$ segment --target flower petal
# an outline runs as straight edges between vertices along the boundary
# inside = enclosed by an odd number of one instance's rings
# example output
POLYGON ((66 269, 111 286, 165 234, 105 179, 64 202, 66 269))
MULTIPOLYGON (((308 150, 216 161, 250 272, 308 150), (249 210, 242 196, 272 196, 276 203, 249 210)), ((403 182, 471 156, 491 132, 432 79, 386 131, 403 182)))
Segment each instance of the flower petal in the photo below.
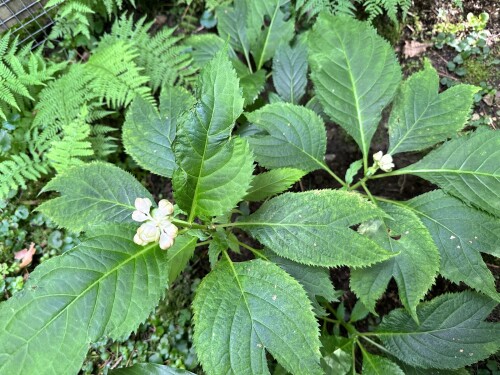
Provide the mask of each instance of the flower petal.
POLYGON ((173 238, 175 238, 176 237, 178 232, 178 228, 173 224, 169 222, 170 223, 163 224, 161 228, 163 233, 165 233, 169 236, 173 238))
POLYGON ((146 214, 149 214, 152 204, 152 203, 149 198, 136 198, 135 202, 135 206, 137 209, 137 210, 146 214))
POLYGON ((165 199, 163 199, 159 201, 158 206, 158 211, 162 216, 166 216, 171 215, 174 211, 174 207, 172 204, 172 203, 165 199))
POLYGON ((374 154, 373 155, 373 160, 377 162, 381 160, 383 156, 383 153, 384 152, 380 151, 374 154))
POLYGON ((138 210, 134 210, 132 214, 132 219, 135 221, 139 222, 143 222, 149 219, 150 218, 149 214, 145 214, 145 213, 138 210))
POLYGON ((174 242, 174 238, 170 237, 167 233, 163 232, 162 233, 160 237, 160 248, 163 250, 165 250, 169 248, 173 245, 174 242))

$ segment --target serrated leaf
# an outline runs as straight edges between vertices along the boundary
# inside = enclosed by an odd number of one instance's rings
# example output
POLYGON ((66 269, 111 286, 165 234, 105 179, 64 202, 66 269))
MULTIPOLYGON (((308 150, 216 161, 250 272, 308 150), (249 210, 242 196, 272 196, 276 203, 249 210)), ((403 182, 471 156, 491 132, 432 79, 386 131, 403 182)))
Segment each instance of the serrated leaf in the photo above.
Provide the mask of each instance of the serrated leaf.
POLYGON ((169 284, 173 283, 180 274, 184 269, 189 261, 193 256, 198 238, 186 234, 186 235, 178 237, 175 241, 173 246, 168 249, 169 275, 169 284))
POLYGON ((405 375, 471 375, 469 371, 465 368, 452 370, 446 369, 435 369, 437 368, 428 369, 413 367, 408 365, 403 362, 398 362, 398 364, 403 371, 405 375))
POLYGON ((363 350, 363 360, 362 375, 405 375, 401 368, 395 363, 390 360, 390 359, 368 353, 367 351, 363 350))
POLYGON ((148 191, 129 173, 111 164, 99 162, 94 162, 90 164, 74 167, 63 174, 55 177, 45 186, 42 192, 54 191, 59 192, 60 196, 42 203, 37 210, 41 212, 55 222, 58 226, 63 227, 75 232, 83 231, 94 225, 99 225, 105 223, 120 223, 133 222, 131 215, 135 209, 134 204, 135 199, 139 197, 154 200, 148 191))
POLYGON ((284 191, 288 189, 305 175, 305 172, 301 170, 292 168, 279 168, 281 169, 276 169, 254 176, 247 194, 244 199, 250 201, 262 201, 268 198, 284 191))
POLYGON ((247 6, 245 0, 234 0, 234 7, 221 7, 217 8, 216 13, 218 20, 217 28, 219 34, 223 40, 228 40, 230 45, 237 51, 243 53, 248 59, 250 47, 247 35, 246 25, 247 21, 247 6))
POLYGON ((143 246, 136 245, 132 240, 136 228, 123 225, 105 225, 88 232, 85 240, 71 251, 40 264, 32 274, 22 291, 0 305, 0 372, 11 375, 33 373, 35 368, 37 374, 44 375, 78 373, 90 343, 106 336, 119 340, 129 335, 151 312, 163 294, 168 282, 168 253, 159 249, 156 243, 143 246), (60 354, 64 347, 64 355, 60 354))
POLYGON ((227 235, 225 231, 219 231, 212 234, 212 239, 209 244, 208 251, 209 260, 212 270, 217 263, 222 252, 228 250, 229 246, 227 238, 227 235))
POLYGON ((312 73, 311 78, 314 84, 316 95, 323 105, 325 111, 331 119, 345 129, 354 139, 361 149, 366 159, 368 154, 371 140, 381 119, 381 113, 385 106, 392 100, 401 79, 401 71, 392 47, 376 31, 369 23, 361 22, 349 17, 339 16, 332 16, 324 13, 319 16, 309 36, 309 58, 312 73))
POLYGON ((470 291, 460 293, 448 294, 433 299, 418 306, 417 313, 420 323, 416 323, 406 311, 399 309, 393 311, 385 317, 376 332, 387 348, 400 360, 416 367, 450 369, 456 369, 480 361, 500 348, 500 327, 496 324, 483 321, 497 304, 487 297, 470 291))
POLYGON ((247 35, 250 45, 250 49, 258 70, 262 68, 265 63, 273 57, 279 45, 287 43, 293 38, 295 25, 293 18, 286 19, 287 15, 281 10, 281 6, 288 2, 285 0, 247 0, 247 35))
POLYGON ((308 68, 307 57, 307 46, 305 42, 301 41, 291 48, 288 44, 283 44, 279 46, 273 59, 273 72, 272 76, 274 85, 278 94, 286 101, 295 104, 299 103, 302 97, 304 96, 307 83, 307 72, 308 68))
POLYGON ((250 185, 253 169, 253 157, 247 142, 240 138, 234 138, 226 145, 221 148, 214 154, 201 161, 201 165, 196 165, 198 155, 185 157, 181 162, 189 172, 179 169, 174 173, 173 184, 175 190, 174 195, 179 206, 190 213, 189 218, 190 222, 195 217, 200 215, 209 216, 218 216, 226 213, 237 205, 244 197, 250 185))
POLYGON ((354 178, 362 167, 363 165, 363 160, 360 159, 351 163, 345 174, 345 180, 348 185, 352 183, 354 178))
POLYGON ((195 374, 186 370, 179 369, 157 364, 151 363, 140 363, 129 367, 113 370, 109 373, 112 375, 195 375, 195 374))
POLYGON ((180 167, 174 174, 173 183, 176 201, 180 208, 187 212, 189 221, 200 215, 218 216, 224 214, 236 205, 244 196, 251 180, 253 161, 247 143, 239 139, 229 140, 235 121, 243 111, 243 100, 234 68, 233 68, 224 50, 217 53, 216 57, 202 70, 198 91, 198 103, 180 127, 175 147, 176 158, 180 167))
POLYGON ((186 39, 185 44, 191 48, 190 53, 193 59, 194 66, 198 68, 203 68, 211 61, 220 50, 227 48, 227 52, 230 59, 236 59, 237 57, 233 49, 229 46, 227 44, 225 40, 214 34, 210 33, 204 33, 206 34, 193 35, 186 39))
POLYGON ((343 291, 339 292, 335 291, 329 276, 329 269, 305 265, 278 256, 270 251, 263 252, 264 254, 269 260, 276 264, 301 284, 308 296, 312 304, 315 315, 320 316, 326 316, 326 311, 319 303, 316 298, 317 296, 322 297, 329 302, 335 302, 339 296, 343 294, 343 291))
POLYGON ((414 74, 402 84, 393 106, 389 121, 389 134, 390 144, 388 153, 393 155, 398 153, 410 151, 418 151, 430 147, 451 137, 464 127, 466 123, 473 104, 473 97, 479 88, 471 85, 460 84, 452 87, 444 92, 439 93, 439 77, 436 71, 427 60, 423 70, 414 74))
POLYGON ((413 174, 423 178, 437 185, 447 193, 453 195, 462 200, 496 216, 500 218, 500 162, 500 132, 484 130, 472 133, 445 143, 437 149, 431 152, 418 162, 400 170, 395 174, 413 174))
POLYGON ((423 194, 403 204, 418 215, 423 223, 428 229, 441 255, 441 261, 440 272, 443 276, 456 283, 464 282, 475 289, 498 301, 500 297, 496 290, 494 278, 481 257, 480 252, 488 253, 498 257, 500 253, 500 220, 467 206, 461 201, 438 190, 429 193, 423 194))
POLYGON ((247 66, 237 59, 231 61, 235 69, 240 80, 240 85, 242 89, 242 93, 244 98, 244 106, 249 106, 247 105, 253 104, 263 90, 266 80, 266 71, 262 69, 256 72, 252 73, 247 66))
POLYGON ((368 316, 369 312, 369 311, 365 306, 359 299, 355 304, 352 310, 350 315, 349 322, 356 322, 362 320, 368 316))
POLYGON ((390 218, 384 219, 384 221, 373 222, 368 225, 363 224, 358 230, 387 250, 397 254, 384 262, 378 263, 367 268, 351 270, 350 286, 363 303, 371 312, 375 313, 375 303, 383 294, 391 278, 395 279, 403 306, 410 312, 413 318, 417 320, 416 306, 432 285, 439 269, 439 253, 427 229, 412 211, 392 204, 381 203, 380 206, 390 218))
POLYGON ((339 336, 328 336, 322 335, 321 340, 322 345, 321 352, 323 356, 321 359, 321 365, 326 375, 346 375, 352 373, 351 370, 353 361, 352 356, 353 341, 354 340, 339 336))
POLYGON ((266 350, 288 371, 294 374, 323 374, 319 366, 320 348, 317 323, 311 310, 309 301, 306 294, 298 282, 273 263, 260 260, 238 263, 221 262, 200 284, 193 302, 195 330, 194 341, 199 359, 208 374, 269 374, 266 356, 266 350))
POLYGON ((384 215, 382 211, 355 193, 330 190, 317 190, 300 193, 285 193, 266 202, 254 213, 247 217, 242 218, 237 225, 247 231, 264 245, 277 254, 300 263, 325 267, 333 267, 341 265, 347 265, 355 267, 368 265, 393 257, 392 253, 383 249, 373 241, 349 228, 363 221, 384 215))
POLYGON ((141 97, 136 98, 128 110, 126 120, 123 127, 123 142, 126 150, 142 168, 159 175, 170 178, 177 166, 172 148, 172 144, 175 139, 178 119, 182 113, 190 109, 194 103, 192 96, 185 90, 179 87, 167 87, 162 90, 160 109, 161 115, 151 103, 144 101, 141 97))
POLYGON ((326 132, 323 121, 312 111, 300 106, 287 103, 273 103, 246 115, 247 119, 257 127, 269 133, 265 135, 256 134, 248 138, 256 159, 259 164, 269 169, 288 167, 300 169, 306 172, 324 168, 324 157, 326 150, 326 132))

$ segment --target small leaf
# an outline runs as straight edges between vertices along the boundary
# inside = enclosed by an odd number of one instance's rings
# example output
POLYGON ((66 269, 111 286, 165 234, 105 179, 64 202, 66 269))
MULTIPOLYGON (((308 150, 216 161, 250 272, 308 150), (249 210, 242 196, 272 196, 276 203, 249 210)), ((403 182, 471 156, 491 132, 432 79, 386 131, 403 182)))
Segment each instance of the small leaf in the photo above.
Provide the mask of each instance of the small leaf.
POLYGON ((203 68, 211 61, 220 50, 227 48, 227 52, 230 59, 237 59, 236 55, 233 49, 229 45, 228 47, 225 40, 214 34, 210 33, 193 35, 186 39, 184 43, 191 48, 190 52, 193 59, 193 65, 198 68, 203 68))
POLYGON ((266 71, 262 69, 256 72, 252 73, 242 62, 237 59, 231 61, 235 69, 240 80, 240 85, 242 89, 242 93, 245 100, 244 106, 249 106, 247 105, 253 104, 263 90, 266 80, 266 71))
POLYGON ((345 176, 345 180, 348 185, 352 184, 354 178, 361 168, 362 168, 363 164, 363 160, 361 159, 354 162, 352 162, 346 172, 345 176))
POLYGON ((398 365, 387 358, 371 354, 363 350, 363 363, 362 374, 365 375, 406 375, 398 365))
POLYGON ((173 246, 168 249, 169 275, 169 284, 172 284, 184 269, 189 261, 193 255, 195 250, 195 246, 197 242, 197 237, 193 237, 186 234, 186 235, 177 237, 175 241, 173 246))
POLYGON ((431 301, 420 304, 417 309, 417 313, 420 324, 417 324, 407 312, 401 309, 395 310, 385 317, 376 332, 387 348, 400 360, 416 367, 430 368, 457 369, 477 362, 496 352, 500 346, 500 329, 497 324, 483 321, 497 304, 488 297, 469 291, 459 293, 448 294, 435 298, 431 301))
POLYGON ((37 210, 41 212, 55 222, 58 226, 63 227, 75 232, 83 231, 94 225, 99 225, 105 223, 118 223, 133 222, 131 215, 135 209, 134 202, 137 197, 154 200, 150 194, 133 176, 114 165, 100 162, 94 162, 83 166, 74 167, 63 174, 55 177, 45 186, 42 192, 53 191, 60 192, 61 196, 42 203, 37 210))
POLYGON ((123 127, 123 142, 126 150, 142 168, 165 177, 172 177, 173 171, 177 168, 172 148, 172 144, 175 139, 178 119, 184 111, 190 110, 195 101, 187 91, 179 87, 167 87, 162 90, 160 110, 161 115, 152 104, 139 97, 134 100, 127 113, 127 117, 123 127))
POLYGON ((218 20, 217 28, 219 34, 224 41, 228 40, 232 48, 237 51, 244 53, 245 56, 248 56, 250 47, 247 35, 246 25, 247 23, 247 8, 245 0, 234 0, 234 7, 221 7, 217 8, 216 13, 218 20))
POLYGON ((500 165, 498 161, 500 157, 500 132, 489 130, 478 131, 448 142, 431 152, 418 162, 396 172, 400 174, 410 173, 423 178, 441 187, 445 192, 496 216, 500 218, 500 165))
POLYGON ((326 132, 323 121, 312 111, 300 106, 284 103, 273 103, 246 115, 247 119, 260 129, 266 131, 269 135, 255 135, 248 138, 256 159, 259 164, 269 169, 288 167, 300 169, 306 172, 324 168, 324 157, 326 150, 326 132))
POLYGON ((276 169, 254 176, 250 187, 244 199, 250 201, 262 201, 270 197, 280 193, 288 189, 305 175, 305 172, 298 169, 288 168, 279 168, 281 169, 276 169))
POLYGON ((318 190, 301 193, 285 193, 266 202, 254 213, 238 222, 238 226, 243 228, 264 245, 280 256, 305 264, 326 267, 333 267, 341 265, 358 266, 365 266, 393 257, 392 253, 383 249, 373 241, 349 228, 363 221, 385 215, 379 209, 355 193, 330 190, 318 190))
POLYGON ((495 280, 482 258, 480 252, 488 253, 500 257, 500 220, 482 212, 469 207, 459 200, 442 192, 440 189, 417 197, 404 203, 406 207, 410 209, 419 216, 422 222, 428 229, 441 255, 441 261, 440 272, 443 276, 456 283, 464 282, 470 286, 496 300, 500 301, 500 296, 495 287, 495 280))
POLYGON ((193 302, 195 330, 194 341, 200 361, 208 374, 269 374, 266 356, 266 350, 288 371, 294 374, 323 374, 319 366, 320 348, 317 323, 311 310, 310 303, 304 291, 298 282, 273 263, 260 260, 238 263, 221 262, 200 284, 193 302))
POLYGON ((392 100, 401 79, 401 71, 392 47, 376 31, 369 23, 361 22, 349 17, 341 16, 332 16, 322 12, 309 35, 309 58, 312 72, 311 77, 314 84, 316 95, 323 105, 325 111, 333 121, 345 129, 354 139, 361 149, 364 156, 367 157, 371 140, 381 119, 382 110, 392 100))
POLYGON ((369 312, 369 311, 365 306, 359 299, 354 306, 351 313, 349 321, 352 322, 356 322, 362 320, 368 316, 369 312))
POLYGON ((326 316, 326 311, 319 303, 316 298, 318 296, 322 297, 329 302, 334 302, 343 292, 335 291, 329 276, 329 270, 330 269, 304 265, 278 256, 270 251, 266 251, 264 254, 269 260, 276 264, 299 282, 306 292, 313 306, 314 313, 318 316, 326 316))
POLYGON ((159 301, 168 283, 168 267, 167 252, 160 250, 157 243, 140 246, 131 241, 136 230, 129 226, 112 224, 90 230, 83 242, 63 255, 49 260, 39 265, 31 275, 23 291, 0 305, 0 373, 16 375, 35 373, 42 374, 77 374, 91 343, 105 336, 118 340, 125 338, 144 321, 159 301), (60 354, 64 347, 64 355, 60 354))
POLYGON ((427 291, 432 285, 439 269, 439 253, 427 229, 415 214, 409 210, 395 205, 381 203, 380 206, 391 219, 376 222, 369 226, 362 224, 358 230, 370 238, 380 246, 394 253, 395 256, 385 261, 366 268, 351 270, 351 279, 350 284, 351 288, 370 311, 375 313, 375 302, 380 298, 387 287, 388 283, 393 276, 397 284, 400 297, 403 304, 410 312, 413 318, 417 318, 416 307, 427 291))
POLYGON ((390 144, 388 153, 392 155, 402 152, 417 151, 430 147, 451 137, 464 127, 466 123, 473 104, 473 96, 480 89, 474 86, 462 84, 457 85, 439 94, 439 76, 430 63, 426 60, 423 70, 414 74, 400 86, 400 90, 395 100, 389 121, 390 144))
POLYGON ((308 68, 307 57, 307 46, 305 42, 301 41, 291 48, 288 44, 283 44, 279 46, 273 59, 273 72, 272 76, 274 85, 278 94, 286 101, 295 104, 299 103, 302 97, 304 96, 307 83, 307 72, 308 68))
POLYGON ((157 364, 151 363, 140 363, 129 367, 113 370, 109 373, 112 375, 195 375, 195 374, 186 370, 179 369, 157 364))

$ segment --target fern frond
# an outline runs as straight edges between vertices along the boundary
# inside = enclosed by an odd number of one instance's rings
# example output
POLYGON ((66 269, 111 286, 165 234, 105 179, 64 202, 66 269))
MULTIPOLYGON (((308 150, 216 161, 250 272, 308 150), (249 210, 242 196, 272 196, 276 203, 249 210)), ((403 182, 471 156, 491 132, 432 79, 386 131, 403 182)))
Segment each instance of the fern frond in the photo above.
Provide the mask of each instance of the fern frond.
POLYGON ((52 143, 52 146, 50 150, 47 154, 47 158, 54 169, 59 173, 63 172, 68 169, 74 166, 80 165, 84 163, 83 159, 94 155, 91 142, 88 140, 91 130, 90 125, 81 119, 77 119, 71 123, 64 126, 61 139, 52 143))
POLYGON ((96 157, 101 159, 115 152, 118 148, 118 138, 114 137, 108 134, 116 131, 116 129, 112 127, 98 124, 91 126, 91 133, 89 139, 90 143, 92 144, 92 148, 96 157))
POLYGON ((91 90, 103 100, 112 108, 116 108, 128 106, 132 102, 136 96, 141 96, 145 101, 154 102, 150 90, 145 84, 149 81, 148 77, 142 75, 143 68, 139 67, 134 61, 139 55, 136 49, 131 44, 126 44, 122 41, 118 41, 108 46, 99 46, 86 64, 83 65, 86 77, 92 77, 90 84, 91 90))
MULTIPOLYGON (((103 6, 107 13, 110 17, 117 9, 122 9, 124 4, 124 0, 49 0, 45 6, 47 8, 63 4, 66 6, 73 4, 78 4, 78 6, 86 6, 92 9, 95 9, 103 6)), ((129 0, 129 1, 135 8, 135 0, 129 0)))
POLYGON ((91 8, 79 2, 75 1, 76 2, 70 2, 59 9, 55 18, 55 22, 49 35, 49 39, 57 39, 66 35, 71 35, 73 38, 79 35, 83 35, 90 39, 90 25, 89 16, 95 12, 91 8))
POLYGON ((0 199, 4 199, 8 195, 11 190, 16 190, 19 188, 26 188, 26 181, 36 181, 44 174, 48 174, 48 167, 47 162, 43 161, 39 156, 35 154, 31 156, 25 153, 21 153, 16 155, 12 155, 9 159, 0 163, 0 199))

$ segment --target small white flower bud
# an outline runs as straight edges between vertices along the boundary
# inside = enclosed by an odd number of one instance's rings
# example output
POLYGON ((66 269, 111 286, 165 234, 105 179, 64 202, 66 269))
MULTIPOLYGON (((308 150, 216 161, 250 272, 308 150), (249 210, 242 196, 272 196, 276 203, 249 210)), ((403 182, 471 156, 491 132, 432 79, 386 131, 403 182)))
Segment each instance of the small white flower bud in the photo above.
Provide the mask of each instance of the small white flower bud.
POLYGON ((376 152, 378 153, 373 154, 374 165, 378 167, 382 170, 386 172, 390 172, 395 166, 393 162, 393 158, 390 154, 386 154, 384 155, 382 151, 376 152))
POLYGON ((152 204, 152 202, 147 198, 136 198, 135 202, 135 206, 137 210, 144 213, 145 214, 149 214, 152 204))

